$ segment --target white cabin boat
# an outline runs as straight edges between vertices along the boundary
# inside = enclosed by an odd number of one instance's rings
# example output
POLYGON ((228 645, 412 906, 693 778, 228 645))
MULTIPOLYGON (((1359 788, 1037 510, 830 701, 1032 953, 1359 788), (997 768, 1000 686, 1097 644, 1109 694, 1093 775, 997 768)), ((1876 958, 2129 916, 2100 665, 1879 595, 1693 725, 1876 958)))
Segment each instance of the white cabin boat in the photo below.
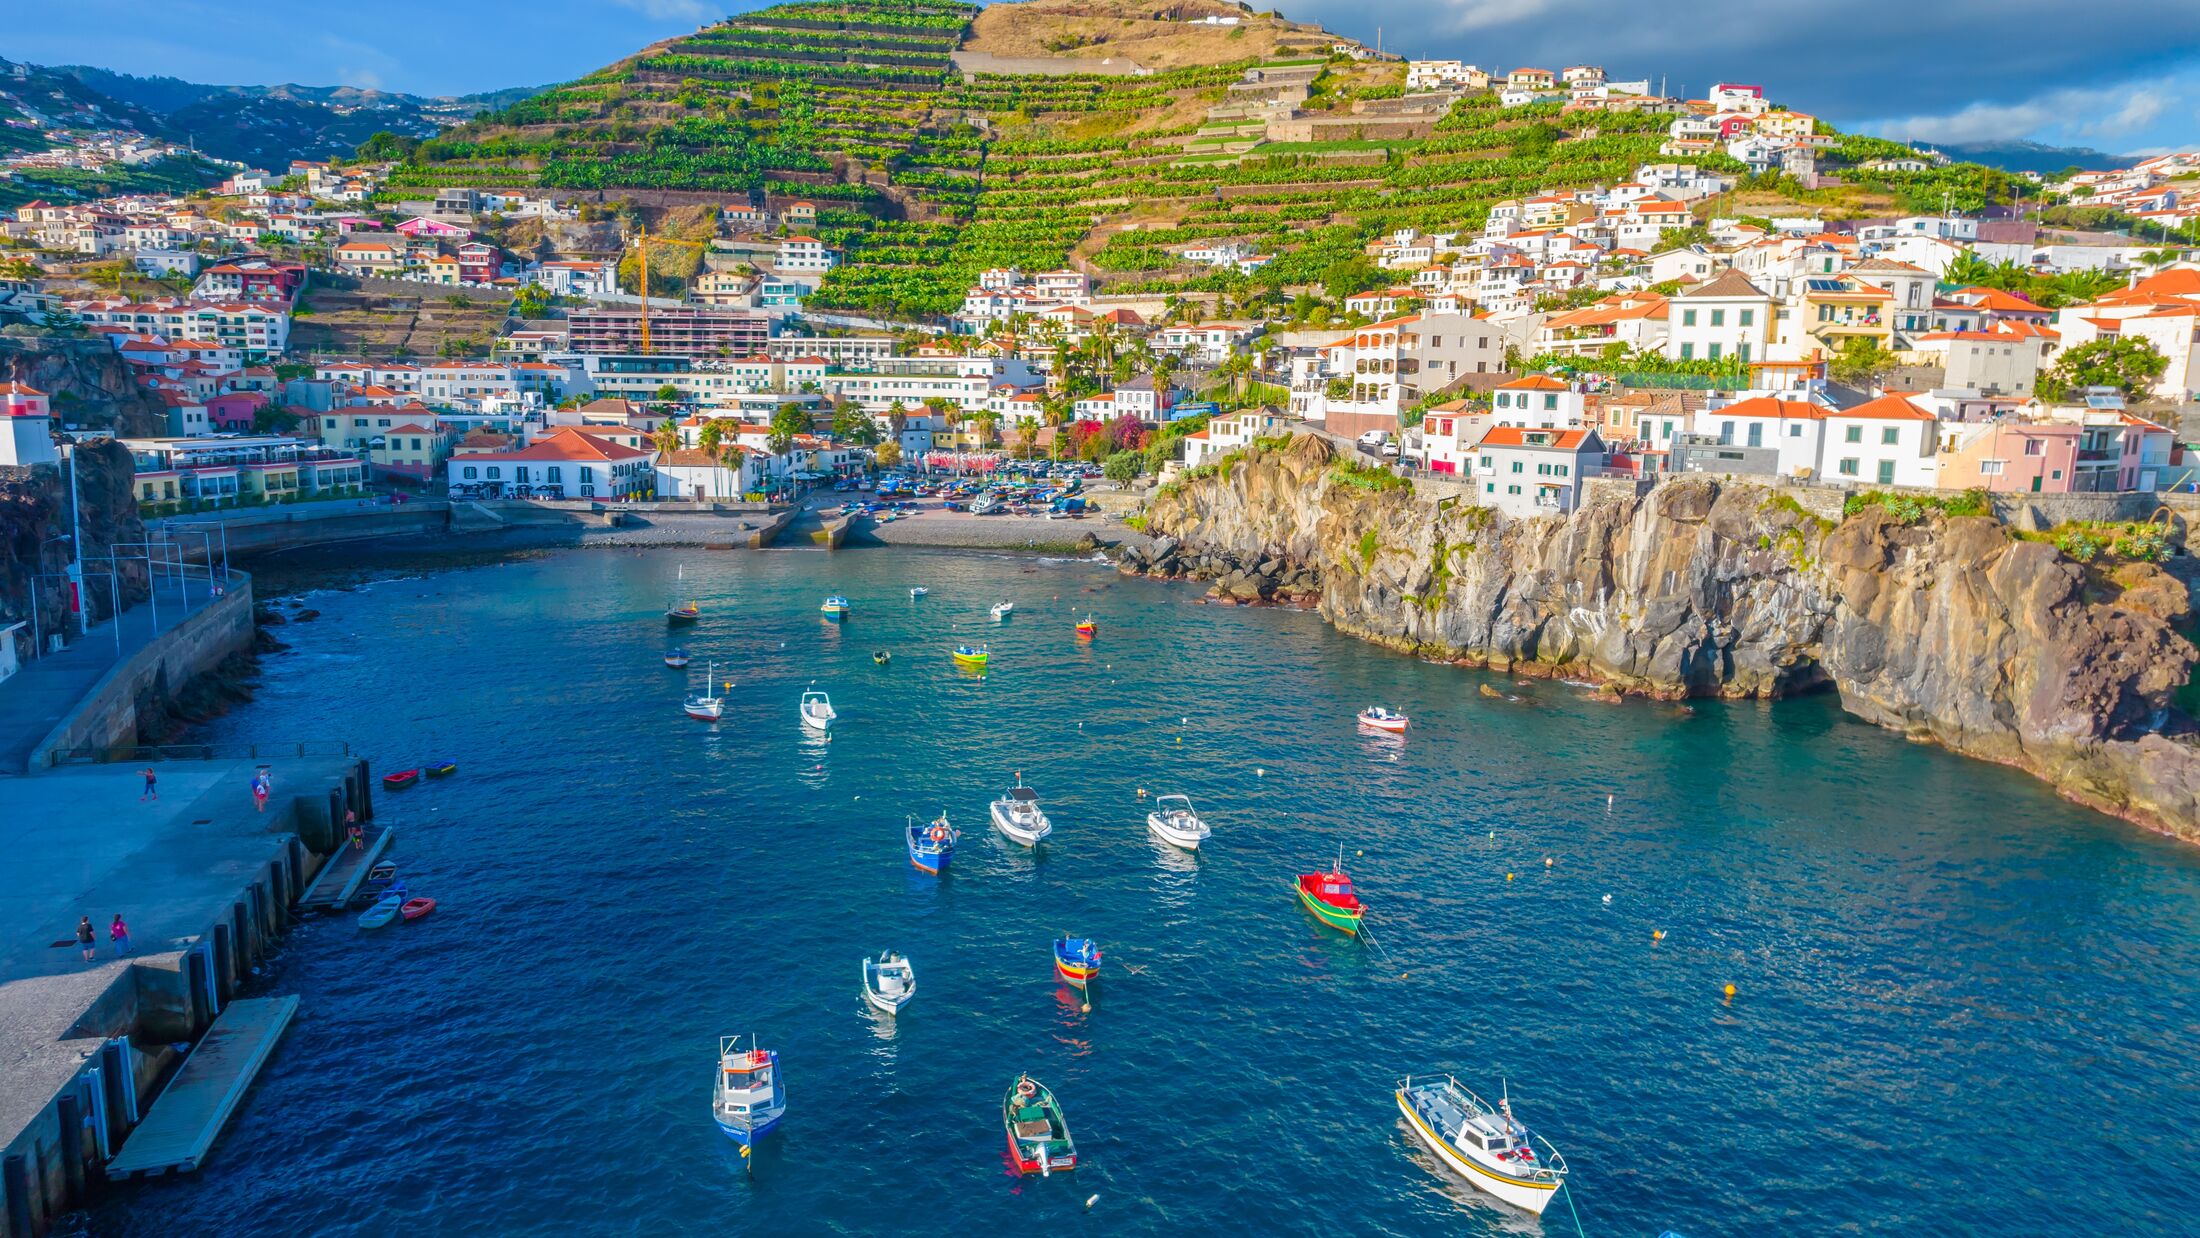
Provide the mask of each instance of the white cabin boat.
POLYGON ((1507 1203, 1540 1215, 1562 1187, 1568 1170, 1559 1152, 1513 1117, 1507 1096, 1494 1108, 1450 1076, 1409 1078, 1401 1080, 1394 1095, 1414 1134, 1447 1166, 1479 1188, 1507 1203))
POLYGON ((720 1036, 719 1063, 713 1090, 713 1115, 721 1131, 741 1145, 750 1146, 776 1128, 786 1111, 785 1090, 780 1080, 776 1051, 762 1049, 751 1036, 749 1050, 740 1049, 738 1036, 720 1036))
POLYGON ((1036 791, 1023 785, 1019 775, 1018 782, 990 805, 990 816, 995 827, 1010 840, 1026 846, 1035 846, 1051 834, 1051 823, 1039 806, 1036 791))
POLYGON ((917 598, 922 598, 928 595, 928 588, 921 586, 916 586, 909 589, 909 596, 914 599, 917 598))
POLYGON ((1014 608, 1012 602, 1003 601, 993 606, 990 612, 992 618, 997 621, 1006 619, 1014 608))
POLYGON ((913 967, 909 961, 892 951, 886 951, 876 959, 865 958, 862 968, 864 998, 872 1007, 887 1015, 896 1015, 913 998, 916 988, 913 967))
POLYGON ((1404 733, 1409 727, 1409 718, 1405 715, 1381 706, 1373 706, 1361 711, 1357 716, 1358 724, 1369 729, 1393 733, 1404 733))
POLYGON ((1165 842, 1189 850, 1195 850, 1211 836, 1211 829, 1196 813, 1187 796, 1172 794, 1158 797, 1147 819, 1150 831, 1165 842))
POLYGON ((717 694, 717 683, 714 663, 710 663, 706 683, 701 694, 691 694, 685 699, 684 708, 686 715, 698 720, 715 721, 722 719, 725 698, 717 694))
POLYGON ((804 726, 819 731, 827 731, 837 716, 826 693, 820 690, 808 689, 801 695, 799 706, 799 715, 804 726))

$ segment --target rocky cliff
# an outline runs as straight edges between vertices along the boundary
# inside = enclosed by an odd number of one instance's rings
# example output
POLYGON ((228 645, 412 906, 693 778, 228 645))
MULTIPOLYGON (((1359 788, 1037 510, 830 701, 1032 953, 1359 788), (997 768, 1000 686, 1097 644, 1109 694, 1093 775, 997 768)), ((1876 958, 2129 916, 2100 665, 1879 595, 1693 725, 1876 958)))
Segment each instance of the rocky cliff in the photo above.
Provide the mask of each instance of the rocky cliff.
MULTIPOLYGON (((71 516, 64 471, 51 465, 32 468, 0 467, 0 628, 31 620, 34 601, 38 608, 36 631, 59 632, 67 616, 66 592, 61 577, 71 559, 71 516)), ((146 536, 131 489, 135 470, 129 452, 114 440, 102 438, 81 443, 73 450, 79 467, 77 524, 88 560, 109 556, 117 543, 143 542, 146 536)), ((108 617, 114 592, 105 585, 106 564, 87 563, 86 601, 94 623, 108 617)), ((118 583, 125 606, 146 596, 143 567, 124 563, 118 583)), ((32 632, 21 632, 22 653, 27 655, 32 632)))
POLYGON ((1762 487, 1690 477, 1641 493, 1628 484, 1600 488, 1571 516, 1515 521, 1459 498, 1425 494, 1339 458, 1324 441, 1306 435, 1226 463, 1158 494, 1147 517, 1153 548, 1125 552, 1125 570, 1216 579, 1216 592, 1238 598, 1311 599, 1337 628, 1418 656, 1521 673, 1596 680, 1610 693, 1771 698, 1830 686, 1856 715, 1965 753, 2026 768, 2077 800, 2200 842, 2200 754, 2192 723, 2170 707, 2200 654, 2177 630, 2191 617, 2186 587, 2152 564, 2103 569, 2073 563, 2045 542, 2018 540, 1992 519, 1931 516, 1907 525, 1877 506, 1833 524, 1762 487))
POLYGON ((56 418, 65 425, 107 430, 122 437, 166 434, 166 410, 140 386, 118 353, 103 339, 0 335, 0 382, 22 382, 50 395, 56 418))

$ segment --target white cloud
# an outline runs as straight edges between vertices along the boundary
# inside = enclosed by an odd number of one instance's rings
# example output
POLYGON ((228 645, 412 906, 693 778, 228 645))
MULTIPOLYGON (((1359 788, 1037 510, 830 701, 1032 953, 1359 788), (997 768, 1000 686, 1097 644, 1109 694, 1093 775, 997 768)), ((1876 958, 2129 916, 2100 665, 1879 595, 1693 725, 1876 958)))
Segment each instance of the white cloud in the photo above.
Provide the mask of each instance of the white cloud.
POLYGON ((611 0, 615 5, 638 12, 651 20, 662 21, 680 21, 700 24, 709 17, 709 11, 701 0, 611 0))
POLYGON ((1888 119, 1856 125, 1857 130, 1900 140, 1919 140, 1959 144, 2017 140, 2037 137, 2045 131, 2056 130, 2088 139, 2110 141, 2142 131, 2165 113, 2175 100, 2159 90, 2127 86, 2092 89, 2062 89, 2011 104, 1974 103, 1951 113, 1888 119), (2074 125, 2074 119, 2090 115, 2101 119, 2074 125))

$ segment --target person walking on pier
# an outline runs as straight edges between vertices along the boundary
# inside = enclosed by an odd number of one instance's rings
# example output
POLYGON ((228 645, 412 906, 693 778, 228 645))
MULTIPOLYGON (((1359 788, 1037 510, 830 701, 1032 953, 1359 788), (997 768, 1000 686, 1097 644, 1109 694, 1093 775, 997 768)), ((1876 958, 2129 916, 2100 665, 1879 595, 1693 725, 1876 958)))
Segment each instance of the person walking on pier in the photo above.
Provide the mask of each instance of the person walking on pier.
POLYGON ((263 775, 255 774, 251 786, 253 798, 258 812, 264 812, 269 794, 269 787, 263 775))
POLYGON ((144 781, 144 786, 141 796, 141 802, 158 799, 156 773, 149 765, 141 771, 144 781))
POLYGON ((84 961, 89 962, 94 961, 96 956, 95 938, 92 924, 88 916, 82 916, 76 929, 76 936, 84 961))
POLYGON ((128 928, 122 914, 116 912, 110 926, 110 938, 112 947, 117 958, 125 956, 129 953, 129 939, 128 928))

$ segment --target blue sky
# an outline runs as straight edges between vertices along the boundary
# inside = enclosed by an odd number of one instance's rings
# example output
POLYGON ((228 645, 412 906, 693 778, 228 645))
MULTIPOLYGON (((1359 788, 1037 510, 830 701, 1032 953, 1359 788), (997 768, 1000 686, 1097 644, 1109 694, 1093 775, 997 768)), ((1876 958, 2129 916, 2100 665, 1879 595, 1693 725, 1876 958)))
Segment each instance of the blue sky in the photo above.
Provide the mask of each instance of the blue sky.
MULTIPOLYGON (((1714 80, 1762 82, 1779 101, 1860 130, 1935 141, 2032 140, 2130 153, 2200 146, 2200 2, 2187 0, 1964 0, 1684 0, 1260 0, 1354 37, 1411 55, 1456 56, 1487 67, 1602 62, 1618 77, 1660 77, 1697 95, 1714 80)), ((752 4, 677 0, 294 0, 279 9, 240 0, 73 0, 17 13, 0 54, 39 63, 76 63, 218 83, 353 84, 429 94, 452 94, 570 79, 643 45, 752 4)))

